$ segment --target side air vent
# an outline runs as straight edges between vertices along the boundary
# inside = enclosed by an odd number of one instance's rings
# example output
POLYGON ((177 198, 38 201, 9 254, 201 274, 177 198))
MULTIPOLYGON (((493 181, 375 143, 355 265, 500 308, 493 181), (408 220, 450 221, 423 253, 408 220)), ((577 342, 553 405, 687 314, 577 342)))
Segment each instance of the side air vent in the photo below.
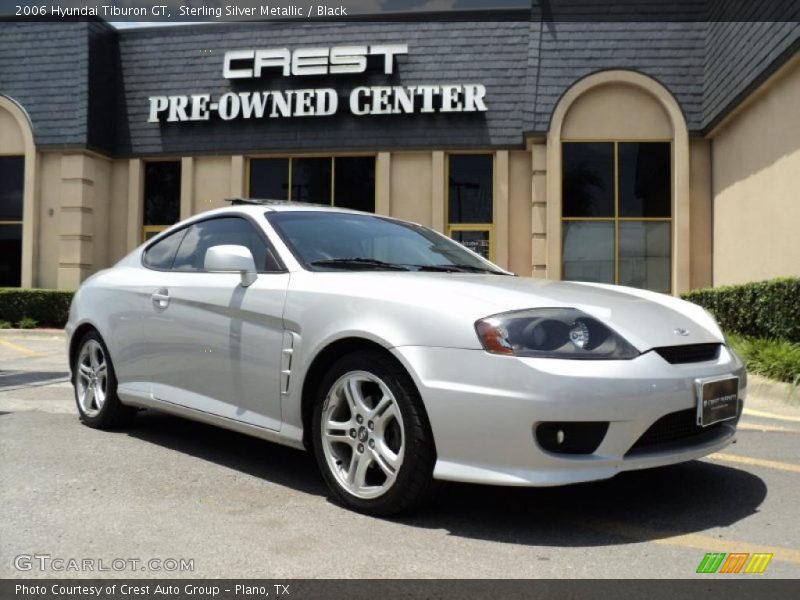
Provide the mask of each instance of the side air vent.
POLYGON ((699 344, 675 346, 655 348, 656 352, 671 364, 681 364, 694 363, 715 360, 719 357, 721 344, 717 343, 710 343, 706 344, 699 344))
POLYGON ((291 378, 292 361, 294 345, 294 338, 295 334, 285 330, 283 338, 283 345, 281 359, 281 394, 285 395, 289 393, 289 389, 291 378))

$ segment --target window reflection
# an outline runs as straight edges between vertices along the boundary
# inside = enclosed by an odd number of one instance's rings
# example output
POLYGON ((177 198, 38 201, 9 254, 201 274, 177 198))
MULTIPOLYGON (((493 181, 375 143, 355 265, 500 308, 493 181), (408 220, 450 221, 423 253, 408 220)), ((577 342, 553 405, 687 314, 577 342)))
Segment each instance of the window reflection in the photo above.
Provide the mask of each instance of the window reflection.
POLYGON ((340 157, 252 158, 249 162, 249 195, 253 198, 321 204, 332 204, 336 206, 369 212, 375 212, 375 156, 349 156, 340 157))
POLYGON ((251 159, 250 166, 249 195, 253 198, 288 201, 289 187, 288 183, 289 171, 289 158, 271 158, 269 159, 251 159))
POLYGON ((588 222, 572 221, 564 223, 563 232, 563 276, 564 280, 599 282, 597 283, 614 283, 615 270, 614 265, 614 222, 588 222))
POLYGON ((292 179, 291 200, 297 202, 304 202, 320 204, 331 204, 331 178, 332 158, 292 158, 292 179))
POLYGON ((667 293, 670 288, 670 222, 652 222, 622 221, 619 225, 619 284, 667 293))
POLYGON ((197 223, 189 227, 180 245, 174 260, 172 269, 178 271, 203 272, 206 253, 209 248, 219 245, 239 245, 247 247, 253 256, 257 270, 261 272, 279 270, 280 268, 272 251, 268 247, 262 236, 257 232, 253 225, 244 219, 233 217, 211 219, 197 223))
POLYGON ((487 224, 493 222, 493 157, 489 153, 479 155, 450 155, 448 162, 448 207, 449 223, 454 224, 476 223, 487 224))
POLYGON ((22 241, 22 224, 0 224, 0 287, 19 287, 21 283, 22 241))
POLYGON ((671 217, 671 183, 670 178, 671 168, 670 144, 647 142, 645 143, 620 143, 618 148, 619 158, 619 217, 671 217))
POLYGON ((335 157, 334 162, 334 205, 338 207, 349 208, 373 213, 375 209, 375 156, 353 157, 335 157))
POLYGON ((475 231, 477 230, 457 230, 452 232, 452 238, 460 243, 470 250, 480 255, 488 260, 490 255, 490 232, 485 230, 475 231))
POLYGON ((24 156, 0 156, 0 221, 21 221, 23 214, 24 156))
POLYGON ((189 228, 186 228, 171 234, 149 247, 144 254, 143 261, 145 265, 154 269, 163 270, 168 270, 172 268, 175 256, 182 240, 189 228))
POLYGON ((159 161, 145 163, 144 200, 144 226, 166 226, 174 224, 179 220, 180 206, 181 174, 181 161, 159 161))
POLYGON ((562 182, 563 216, 568 217, 614 217, 614 143, 563 143, 563 173, 562 182))
POLYGON ((563 279, 621 284, 669 293, 671 278, 671 223, 672 185, 671 144, 667 142, 564 142, 563 146, 562 185, 562 237, 563 279))
POLYGON ((0 287, 17 287, 21 285, 22 237, 23 199, 24 177, 24 156, 0 156, 0 287))

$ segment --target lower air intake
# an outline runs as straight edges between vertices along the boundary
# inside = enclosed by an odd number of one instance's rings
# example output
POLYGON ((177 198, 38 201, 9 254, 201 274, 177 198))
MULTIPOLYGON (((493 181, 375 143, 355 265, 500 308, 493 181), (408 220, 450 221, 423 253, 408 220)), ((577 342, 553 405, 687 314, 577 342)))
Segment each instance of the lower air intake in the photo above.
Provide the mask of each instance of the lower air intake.
MULTIPOLYGON (((627 455, 652 451, 657 451, 666 445, 674 443, 680 443, 689 445, 702 443, 715 437, 720 433, 720 429, 729 425, 734 421, 723 421, 704 427, 697 424, 697 412, 696 408, 692 408, 667 414, 659 419, 645 431, 626 454, 627 455)), ((740 399, 738 411, 741 415, 742 403, 740 399)))

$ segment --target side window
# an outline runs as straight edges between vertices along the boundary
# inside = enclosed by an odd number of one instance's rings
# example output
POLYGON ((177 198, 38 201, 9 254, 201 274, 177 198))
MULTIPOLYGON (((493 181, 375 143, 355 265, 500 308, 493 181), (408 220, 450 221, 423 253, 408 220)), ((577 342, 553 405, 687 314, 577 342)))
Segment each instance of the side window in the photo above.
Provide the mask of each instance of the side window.
POLYGON ((205 255, 209 248, 219 245, 241 245, 250 249, 259 272, 272 272, 282 270, 272 249, 251 223, 244 219, 236 217, 222 217, 199 222, 187 228, 187 232, 179 248, 172 267, 174 271, 193 272, 202 272, 204 268, 205 255))
POLYGON ((155 269, 163 270, 167 270, 171 269, 178 249, 187 231, 185 228, 168 236, 147 248, 142 259, 145 266, 155 269))

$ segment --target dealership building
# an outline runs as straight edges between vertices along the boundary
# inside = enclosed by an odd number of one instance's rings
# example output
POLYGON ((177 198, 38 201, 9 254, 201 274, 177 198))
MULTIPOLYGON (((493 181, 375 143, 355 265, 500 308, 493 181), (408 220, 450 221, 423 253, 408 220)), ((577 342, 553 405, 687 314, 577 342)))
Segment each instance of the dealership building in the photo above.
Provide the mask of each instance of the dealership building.
POLYGON ((226 198, 246 196, 343 206, 411 220, 438 229, 520 275, 624 284, 665 292, 800 274, 800 24, 793 22, 551 20, 534 10, 459 13, 440 20, 389 17, 383 20, 247 22, 118 29, 101 20, 0 22, 0 286, 74 288, 94 271, 110 266, 148 238, 182 218, 223 205, 226 198))

